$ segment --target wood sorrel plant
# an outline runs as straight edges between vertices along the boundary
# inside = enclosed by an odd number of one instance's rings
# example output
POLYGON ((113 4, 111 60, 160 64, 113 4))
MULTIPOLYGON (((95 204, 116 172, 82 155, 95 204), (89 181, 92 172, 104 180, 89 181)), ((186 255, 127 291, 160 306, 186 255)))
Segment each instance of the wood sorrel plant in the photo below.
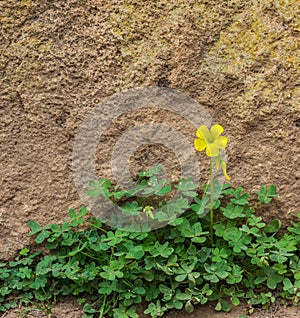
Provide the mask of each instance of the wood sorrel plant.
MULTIPOLYGON (((214 191, 213 164, 213 160, 214 158, 217 170, 222 169, 226 179, 230 180, 226 170, 226 163, 222 158, 220 154, 220 150, 224 150, 227 144, 228 140, 225 136, 221 136, 224 130, 222 126, 218 124, 211 126, 210 130, 204 125, 199 127, 196 133, 198 138, 194 140, 194 146, 197 151, 202 151, 206 149, 206 154, 210 159, 210 178, 208 186, 210 190, 210 232, 211 242, 213 242, 213 229, 214 217, 213 213, 214 207, 214 191)), ((206 194, 206 190, 204 194, 206 194)))
MULTIPOLYGON (((250 193, 244 192, 241 186, 234 190, 227 184, 221 186, 210 178, 211 193, 221 187, 219 200, 210 206, 210 215, 203 214, 203 202, 208 198, 197 195, 198 185, 189 180, 179 180, 176 184, 158 181, 155 174, 160 170, 154 168, 149 171, 139 173, 140 181, 134 189, 124 191, 112 186, 109 180, 103 179, 93 183, 90 195, 97 196, 100 192, 109 199, 118 201, 124 199, 121 211, 132 217, 139 217, 142 212, 149 220, 169 221, 167 225, 154 231, 133 231, 111 228, 93 216, 83 206, 77 213, 73 208, 69 212, 69 218, 58 224, 41 225, 31 220, 28 225, 37 245, 43 244, 41 248, 23 248, 13 261, 0 261, 0 313, 21 306, 42 310, 49 315, 51 307, 66 296, 71 295, 83 306, 84 318, 104 317, 123 318, 138 318, 136 304, 147 304, 144 312, 154 318, 160 317, 169 310, 184 309, 191 313, 195 305, 215 301, 217 311, 230 311, 231 305, 239 305, 241 298, 251 306, 269 307, 279 296, 284 301, 296 304, 300 301, 300 222, 294 222, 285 230, 280 231, 281 225, 279 219, 266 224, 261 216, 255 215, 255 208, 267 204, 277 196, 275 185, 261 186, 253 206, 249 202, 250 193), (171 185, 179 191, 180 197, 164 203, 164 195, 171 191, 171 185), (150 193, 153 197, 143 203, 139 193, 150 193), (218 212, 218 219, 213 218, 213 212, 218 212), (193 198, 190 204, 187 197, 193 198)), ((199 127, 195 146, 201 151, 205 149, 210 158, 211 168, 213 159, 228 179, 225 163, 218 152, 226 147, 227 139, 220 134, 224 131, 219 124, 209 129, 199 127)))

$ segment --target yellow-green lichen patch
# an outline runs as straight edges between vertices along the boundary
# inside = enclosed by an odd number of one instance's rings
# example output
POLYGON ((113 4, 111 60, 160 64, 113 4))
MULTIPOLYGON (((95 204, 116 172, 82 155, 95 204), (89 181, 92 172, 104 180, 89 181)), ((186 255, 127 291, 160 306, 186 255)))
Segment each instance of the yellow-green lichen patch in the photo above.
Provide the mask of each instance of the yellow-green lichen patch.
POLYGON ((28 17, 31 4, 31 0, 8 0, 4 2, 6 2, 1 9, 0 16, 0 25, 2 30, 6 33, 10 34, 14 32, 14 28, 23 24, 27 18, 28 17))
MULTIPOLYGON (((153 74, 161 73, 161 69, 170 67, 170 64, 181 63, 178 59, 179 52, 185 53, 198 50, 208 30, 212 30, 213 37, 216 29, 219 29, 227 23, 234 11, 240 7, 240 0, 232 1, 231 5, 224 6, 224 2, 216 1, 205 2, 201 1, 190 1, 182 0, 174 2, 163 0, 153 2, 121 1, 120 0, 111 12, 109 23, 114 36, 119 40, 123 71, 123 87, 129 85, 134 85, 136 81, 143 82, 147 81, 147 77, 152 77, 153 74)), ((213 42, 213 39, 209 39, 209 42, 213 42)))
POLYGON ((296 80, 299 73, 300 67, 299 21, 300 17, 300 2, 296 0, 278 0, 276 1, 266 0, 251 1, 251 6, 240 14, 235 15, 233 22, 229 28, 222 32, 219 40, 211 50, 206 60, 206 67, 216 72, 231 74, 237 77, 244 82, 247 88, 246 93, 237 100, 240 103, 246 104, 258 98, 267 103, 278 103, 288 95, 290 95, 290 105, 296 106, 297 103, 295 98, 294 87, 290 87, 287 81, 293 78, 296 80))
POLYGON ((25 83, 31 87, 35 82, 32 77, 32 70, 41 70, 41 60, 52 51, 52 40, 41 36, 41 30, 44 28, 43 23, 33 17, 33 12, 34 10, 32 2, 28 0, 14 1, 6 1, 3 11, 0 14, 0 22, 3 34, 3 40, 0 46, 1 65, 5 70, 5 74, 11 83, 16 83, 16 89, 25 83))

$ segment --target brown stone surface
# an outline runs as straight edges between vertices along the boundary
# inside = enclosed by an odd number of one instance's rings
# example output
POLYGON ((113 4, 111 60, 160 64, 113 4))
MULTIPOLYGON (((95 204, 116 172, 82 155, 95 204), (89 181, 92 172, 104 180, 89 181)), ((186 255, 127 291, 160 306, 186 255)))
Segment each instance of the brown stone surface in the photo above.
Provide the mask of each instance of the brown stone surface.
MULTIPOLYGON (((66 217, 69 207, 79 207, 81 203, 72 179, 72 151, 74 138, 80 124, 92 108, 106 97, 128 88, 151 85, 174 88, 192 97, 204 106, 214 119, 224 127, 228 138, 228 170, 234 186, 244 186, 246 190, 254 192, 264 183, 277 185, 280 196, 270 207, 258 211, 269 219, 280 218, 285 226, 299 211, 300 174, 299 167, 300 133, 299 30, 299 1, 283 1, 260 0, 247 2, 242 0, 222 1, 217 0, 207 1, 152 1, 114 0, 22 1, 7 0, 1 4, 0 88, 0 185, 0 260, 12 257, 25 244, 29 244, 27 222, 33 219, 43 224, 60 221, 66 217)), ((156 116, 175 128, 190 131, 183 119, 140 112, 121 117, 118 121, 123 128, 134 126, 137 122, 155 120, 156 116)), ((117 135, 113 126, 97 156, 99 177, 111 175, 106 161, 117 135)), ((167 151, 151 146, 151 159, 166 160, 167 151)), ((141 154, 135 153, 133 165, 144 167, 148 149, 143 149, 141 154)), ((189 137, 192 143, 193 131, 189 137)))

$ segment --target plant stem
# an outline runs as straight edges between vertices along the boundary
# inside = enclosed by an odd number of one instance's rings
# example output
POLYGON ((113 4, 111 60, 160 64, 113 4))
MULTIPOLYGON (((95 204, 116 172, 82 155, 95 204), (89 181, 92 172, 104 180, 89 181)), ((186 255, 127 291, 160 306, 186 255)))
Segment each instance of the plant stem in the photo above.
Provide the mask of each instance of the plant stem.
POLYGON ((103 318, 104 313, 106 304, 107 296, 105 293, 104 298, 100 311, 100 313, 99 318, 103 318))
POLYGON ((109 232, 107 231, 101 227, 99 227, 92 223, 88 221, 85 221, 85 225, 86 224, 90 226, 99 230, 104 233, 105 233, 109 232))
POLYGON ((213 160, 211 156, 210 161, 210 236, 211 244, 214 244, 213 231, 213 223, 214 219, 213 210, 214 192, 213 175, 213 160))
POLYGON ((261 205, 261 202, 259 201, 255 203, 252 208, 254 210, 261 205))

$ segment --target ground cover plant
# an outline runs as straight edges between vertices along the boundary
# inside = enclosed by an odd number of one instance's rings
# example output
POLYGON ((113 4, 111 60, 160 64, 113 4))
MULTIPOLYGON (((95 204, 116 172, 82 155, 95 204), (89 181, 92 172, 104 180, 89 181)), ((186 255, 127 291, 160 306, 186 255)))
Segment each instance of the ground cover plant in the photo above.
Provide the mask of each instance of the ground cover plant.
MULTIPOLYGON (((30 234, 41 247, 33 252, 24 247, 13 261, 0 263, 0 311, 4 312, 21 304, 33 304, 49 313, 53 304, 68 295, 73 295, 84 308, 84 317, 138 318, 135 305, 142 303, 146 304, 144 312, 154 318, 161 316, 170 309, 184 309, 191 313, 195 305, 216 301, 215 310, 229 312, 232 305, 238 305, 243 298, 250 304, 267 308, 278 298, 297 304, 300 296, 300 222, 293 222, 286 230, 282 230, 279 219, 267 224, 255 211, 257 207, 268 203, 277 196, 275 185, 262 185, 257 193, 255 203, 250 204, 250 195, 240 187, 234 189, 228 184, 223 185, 213 178, 213 163, 229 179, 221 152, 226 146, 227 140, 220 125, 214 125, 210 130, 203 125, 198 129, 194 147, 200 151, 205 150, 210 160, 210 181, 202 187, 191 179, 180 179, 177 183, 159 179, 160 166, 138 173, 138 183, 130 190, 120 190, 107 179, 91 182, 90 195, 96 197, 100 195, 120 205, 120 211, 128 218, 132 218, 134 224, 138 223, 138 228, 110 228, 99 219, 89 214, 84 206, 77 212, 71 208, 68 218, 61 224, 50 224, 43 227, 34 221, 29 222, 30 234), (153 221, 168 222, 166 226, 150 231, 153 221), (168 201, 164 198, 175 189, 179 195, 168 201)), ((122 226, 123 218, 118 218, 118 225, 122 226)))

